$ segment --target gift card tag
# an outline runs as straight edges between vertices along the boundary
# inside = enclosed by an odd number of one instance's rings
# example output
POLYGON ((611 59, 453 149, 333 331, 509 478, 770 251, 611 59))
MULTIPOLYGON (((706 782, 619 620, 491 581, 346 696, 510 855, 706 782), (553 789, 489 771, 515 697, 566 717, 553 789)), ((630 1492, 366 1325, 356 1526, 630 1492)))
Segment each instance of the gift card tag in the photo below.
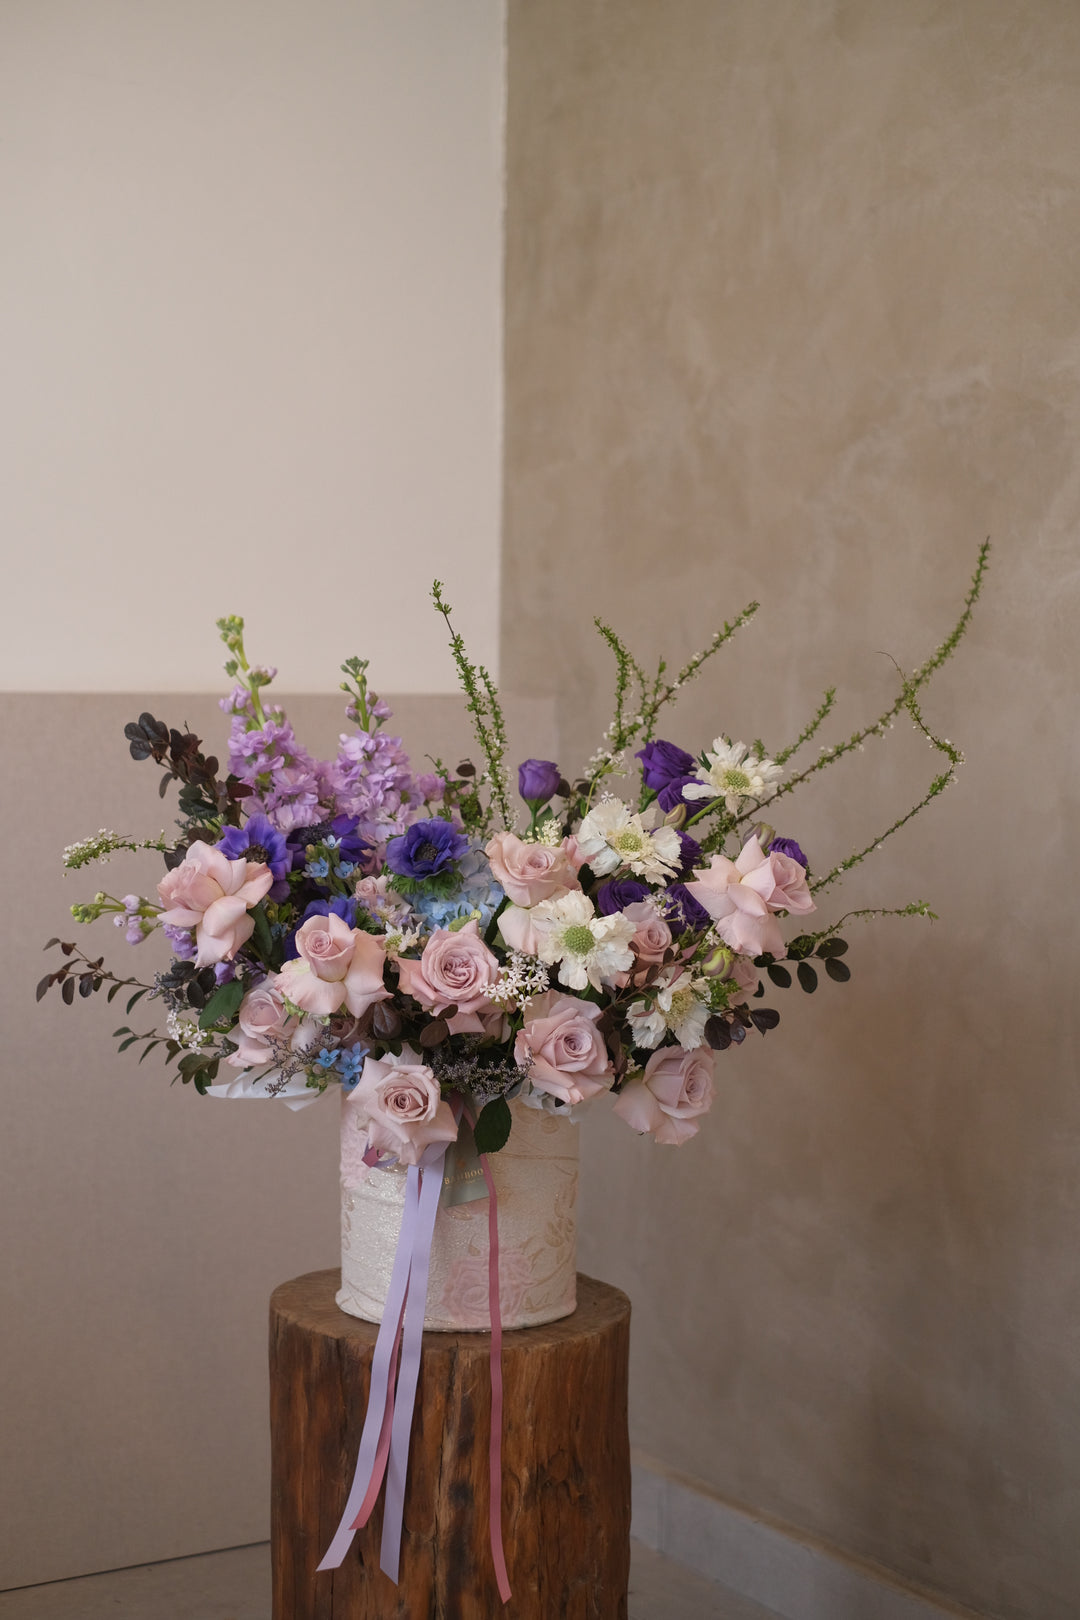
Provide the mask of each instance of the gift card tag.
POLYGON ((472 1127, 462 1121, 457 1139, 449 1145, 444 1162, 444 1174, 440 1200, 441 1206, 451 1206, 487 1197, 487 1188, 479 1156, 476 1152, 472 1127))

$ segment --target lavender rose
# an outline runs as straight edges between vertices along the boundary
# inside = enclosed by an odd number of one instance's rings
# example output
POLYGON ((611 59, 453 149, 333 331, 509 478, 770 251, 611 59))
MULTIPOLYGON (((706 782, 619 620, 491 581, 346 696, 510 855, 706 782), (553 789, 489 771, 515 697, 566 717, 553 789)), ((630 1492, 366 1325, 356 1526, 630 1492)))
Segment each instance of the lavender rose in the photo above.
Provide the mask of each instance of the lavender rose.
POLYGON ((571 840, 564 839, 558 848, 536 843, 528 843, 509 831, 494 836, 484 848, 493 876, 513 903, 526 908, 580 886, 570 847, 571 840))
POLYGON ((437 929, 430 936, 418 961, 402 957, 398 960, 399 983, 402 991, 416 999, 426 1011, 437 1014, 452 1005, 458 1009, 448 1022, 452 1033, 479 1033, 485 1030, 493 1015, 502 1017, 486 992, 498 977, 499 961, 479 936, 479 923, 474 917, 460 930, 437 929))
POLYGON ((595 1026, 602 1012, 600 1006, 557 991, 549 991, 532 999, 526 1011, 524 1026, 515 1041, 515 1060, 520 1066, 529 1068, 529 1078, 535 1090, 549 1094, 569 1105, 582 1102, 607 1088, 614 1069, 603 1038, 595 1026))
POLYGON ((629 1082, 614 1103, 614 1112, 639 1133, 652 1133, 657 1142, 666 1145, 682 1145, 698 1132, 698 1119, 710 1109, 713 1100, 715 1056, 709 1048, 701 1046, 689 1051, 677 1046, 663 1046, 652 1054, 640 1079, 629 1082))
POLYGON ((405 1045, 399 1058, 388 1053, 382 1060, 367 1059, 351 1105, 361 1110, 368 1120, 368 1144, 379 1152, 395 1154, 403 1164, 417 1165, 429 1144, 456 1140, 457 1127, 450 1104, 441 1100, 440 1086, 433 1073, 414 1049, 405 1045))
POLYGON ((561 777, 559 767, 554 762, 536 759, 528 759, 518 766, 519 794, 533 808, 546 803, 557 794, 561 777))

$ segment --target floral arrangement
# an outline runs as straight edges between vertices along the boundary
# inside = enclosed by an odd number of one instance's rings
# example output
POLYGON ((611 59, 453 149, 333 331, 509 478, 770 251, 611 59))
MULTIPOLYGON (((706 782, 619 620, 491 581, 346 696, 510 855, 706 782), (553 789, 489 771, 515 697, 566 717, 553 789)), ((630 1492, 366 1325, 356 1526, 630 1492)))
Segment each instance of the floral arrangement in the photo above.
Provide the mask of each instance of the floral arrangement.
POLYGON ((509 1099, 564 1112, 606 1091, 626 1124, 672 1146, 692 1138, 713 1101, 717 1069, 752 1031, 764 1035, 780 1021, 766 990, 817 989, 819 970, 836 983, 850 978, 842 927, 855 917, 933 914, 924 902, 866 910, 814 927, 820 896, 949 785, 962 756, 924 723, 917 695, 959 642, 980 589, 989 551, 984 544, 962 614, 949 636, 913 675, 900 674, 895 702, 869 723, 796 770, 791 762, 817 735, 836 701, 831 688, 797 739, 774 752, 720 735, 696 753, 657 735, 663 710, 757 610, 752 603, 669 681, 664 663, 649 677, 612 629, 596 621, 616 660, 615 714, 599 750, 575 779, 549 760, 527 759, 516 771, 521 810, 511 802, 503 712, 489 673, 471 662, 437 582, 432 597, 446 625, 483 762, 415 773, 400 738, 386 734, 389 706, 369 689, 366 659, 342 665, 349 726, 332 761, 312 759, 266 692, 276 672, 247 662, 241 618, 219 620, 234 688, 221 705, 231 719, 226 768, 203 753, 200 739, 144 713, 124 729, 132 757, 165 767, 160 791, 179 784, 179 835, 143 841, 104 830, 64 851, 69 870, 124 850, 159 849, 166 869, 154 896, 97 894, 71 908, 80 923, 111 916, 133 946, 160 930, 172 948, 172 962, 150 982, 116 975, 72 942, 49 941, 66 959, 38 984, 39 999, 54 985, 65 999, 128 989, 127 1016, 145 995, 166 1009, 165 1031, 117 1029, 120 1048, 158 1049, 197 1090, 253 1091, 300 1104, 335 1086, 358 1093, 375 1159, 417 1165, 428 1146, 456 1138, 462 1107, 474 1121, 477 1151, 497 1152, 512 1129, 509 1099), (797 839, 787 800, 801 784, 889 728, 904 710, 945 762, 920 800, 883 832, 821 875, 797 839))

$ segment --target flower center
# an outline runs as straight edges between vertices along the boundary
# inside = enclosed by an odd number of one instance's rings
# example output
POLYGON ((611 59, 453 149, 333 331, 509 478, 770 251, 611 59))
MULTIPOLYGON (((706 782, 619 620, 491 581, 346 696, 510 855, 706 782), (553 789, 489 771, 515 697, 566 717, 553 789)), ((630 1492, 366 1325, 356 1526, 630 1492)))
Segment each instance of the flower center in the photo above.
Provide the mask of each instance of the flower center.
POLYGON ((682 1021, 690 1012, 695 998, 691 990, 684 988, 672 993, 670 1007, 669 1018, 674 1022, 682 1021))
POLYGON ((745 772, 737 767, 729 767, 723 772, 722 783, 724 791, 732 794, 743 795, 749 794, 751 790, 751 781, 745 772))
POLYGON ((631 854, 640 852, 643 846, 642 835, 632 828, 623 828, 610 841, 612 847, 622 853, 631 854))
POLYGON ((587 955, 593 948, 595 943, 594 936, 590 928, 583 924, 576 924, 569 927, 563 932, 562 941, 565 950, 575 955, 587 955))
POLYGON ((426 841, 418 849, 416 859, 428 862, 433 862, 439 856, 440 852, 437 846, 432 841, 426 841))
POLYGON ((245 852, 245 858, 250 862, 268 864, 270 859, 268 851, 261 845, 256 843, 250 843, 245 852))

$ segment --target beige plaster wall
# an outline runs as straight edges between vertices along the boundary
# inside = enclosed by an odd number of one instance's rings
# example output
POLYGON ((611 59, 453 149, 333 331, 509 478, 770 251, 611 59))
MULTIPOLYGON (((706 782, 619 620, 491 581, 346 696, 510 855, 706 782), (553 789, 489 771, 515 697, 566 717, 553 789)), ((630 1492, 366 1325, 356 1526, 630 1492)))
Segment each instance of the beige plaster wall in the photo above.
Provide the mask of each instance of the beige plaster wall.
MULTIPOLYGON (((988 1614, 1016 1620, 1072 1620, 1080 1610, 1080 1100, 1075 1059, 1076 594, 1080 416, 1080 8, 1053 0, 663 0, 511 0, 509 39, 504 681, 516 690, 557 694, 564 769, 580 763, 608 715, 610 663, 589 622, 601 611, 648 657, 682 658, 752 597, 762 613, 688 694, 661 733, 695 749, 720 731, 781 746, 796 735, 830 681, 842 688, 830 742, 886 706, 896 677, 884 651, 911 669, 951 625, 982 536, 995 538, 994 570, 967 645, 929 691, 926 715, 969 754, 958 786, 824 902, 822 913, 928 897, 943 920, 850 927, 852 984, 769 995, 782 1026, 725 1059, 718 1101, 698 1140, 679 1152, 655 1149, 603 1114, 586 1126, 583 1266, 629 1289, 635 1302, 633 1416, 636 1442, 725 1495, 988 1614)), ((822 871, 920 797, 937 764, 906 724, 787 804, 782 822, 822 871)))
POLYGON ((453 671, 424 600, 433 575, 442 577, 478 657, 497 657, 499 527, 503 48, 503 0, 0 0, 0 442, 0 542, 8 616, 0 643, 0 690, 216 691, 219 665, 214 618, 242 612, 292 691, 325 690, 327 645, 363 643, 385 685, 411 693, 454 691, 453 671), (296 635, 295 591, 311 603, 323 634, 296 635))

